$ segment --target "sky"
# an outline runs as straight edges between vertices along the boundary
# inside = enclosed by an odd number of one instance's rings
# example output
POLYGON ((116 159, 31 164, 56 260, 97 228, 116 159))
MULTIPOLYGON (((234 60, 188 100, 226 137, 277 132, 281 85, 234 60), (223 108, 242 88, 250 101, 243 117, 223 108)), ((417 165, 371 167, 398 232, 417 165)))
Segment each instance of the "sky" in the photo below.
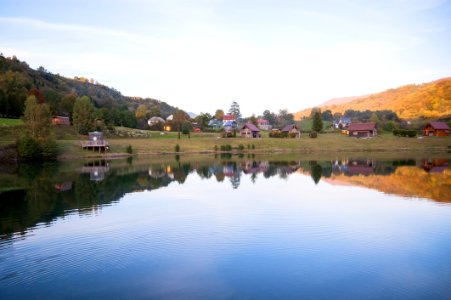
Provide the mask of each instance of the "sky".
POLYGON ((374 1, 352 0, 248 0, 200 0, 196 1, 168 0, 88 0, 66 1, 0 0, 0 51, 6 56, 14 55, 34 68, 42 66, 51 72, 68 77, 81 76, 94 79, 103 84, 118 90, 124 95, 154 98, 193 113, 207 112, 213 114, 218 109, 228 111, 233 100, 240 105, 242 115, 261 114, 267 109, 274 112, 284 109, 293 112, 318 105, 332 98, 365 95, 413 83, 418 84, 451 76, 451 0, 384 0, 374 1))

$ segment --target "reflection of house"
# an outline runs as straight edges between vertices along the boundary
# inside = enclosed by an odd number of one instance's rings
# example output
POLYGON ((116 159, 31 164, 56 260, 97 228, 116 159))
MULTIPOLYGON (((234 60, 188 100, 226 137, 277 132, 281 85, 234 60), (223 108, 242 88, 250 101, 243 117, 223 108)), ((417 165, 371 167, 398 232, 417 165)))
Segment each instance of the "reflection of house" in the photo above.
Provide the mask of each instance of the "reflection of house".
POLYGON ((81 145, 83 149, 94 150, 103 151, 107 151, 109 147, 109 143, 103 138, 103 133, 101 132, 96 131, 94 132, 89 132, 89 141, 83 141, 82 140, 81 145))
POLYGON ((90 180, 93 181, 100 181, 104 180, 105 176, 105 173, 109 171, 109 164, 107 161, 103 160, 97 160, 99 161, 88 162, 90 163, 85 163, 82 169, 83 174, 84 173, 90 173, 90 180))
POLYGON ((448 136, 450 133, 450 129, 448 125, 446 123, 442 122, 430 122, 424 126, 423 131, 423 135, 426 136, 448 136))
POLYGON ((265 172, 269 169, 269 162, 267 161, 242 161, 240 165, 241 170, 246 174, 254 174, 258 173, 265 172))
POLYGON ((431 173, 441 173, 445 171, 448 167, 448 160, 440 159, 434 159, 432 160, 424 160, 423 163, 423 169, 428 172, 431 173))
POLYGON ((230 177, 234 177, 236 174, 236 169, 235 165, 230 164, 226 164, 228 165, 223 166, 222 173, 223 171, 224 176, 230 177))
POLYGON ((352 176, 353 175, 369 175, 374 173, 374 162, 371 160, 367 160, 365 161, 361 160, 357 160, 355 161, 350 161, 347 166, 347 174, 352 176))
POLYGON ((272 129, 272 127, 269 122, 268 120, 261 118, 260 117, 257 121, 257 125, 261 130, 265 130, 268 131, 272 129))
POLYGON ((295 124, 291 124, 284 126, 281 130, 282 133, 287 134, 288 137, 300 138, 300 131, 297 125, 295 124))
POLYGON ((376 124, 374 123, 351 123, 348 128, 348 136, 351 137, 369 137, 376 136, 377 134, 376 124))
POLYGON ((240 136, 246 138, 259 138, 261 137, 260 133, 260 129, 255 126, 255 125, 251 123, 247 123, 242 127, 240 132, 240 136))
POLYGON ((52 124, 57 125, 70 125, 70 121, 69 117, 58 116, 54 116, 53 118, 52 116, 52 124))
POLYGON ((67 191, 72 189, 72 183, 71 181, 67 181, 67 182, 58 183, 54 185, 54 188, 59 191, 67 191))

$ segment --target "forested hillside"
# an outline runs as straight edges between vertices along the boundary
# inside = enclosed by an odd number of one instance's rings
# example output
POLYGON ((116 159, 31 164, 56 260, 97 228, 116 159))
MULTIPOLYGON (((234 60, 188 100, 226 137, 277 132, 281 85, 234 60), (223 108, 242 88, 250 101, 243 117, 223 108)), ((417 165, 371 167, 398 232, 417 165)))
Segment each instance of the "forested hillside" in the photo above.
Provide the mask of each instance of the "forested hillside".
MULTIPOLYGON (((418 85, 412 84, 389 90, 379 93, 363 97, 346 103, 328 105, 326 103, 318 107, 323 111, 330 110, 334 113, 343 113, 348 109, 359 111, 372 110, 370 111, 385 110, 390 110, 395 112, 400 118, 405 119, 430 118, 442 118, 451 116, 451 77, 431 82, 418 85)), ((311 108, 295 113, 295 119, 310 116, 311 108)))
POLYGON ((77 77, 71 79, 52 73, 41 67, 36 70, 29 67, 27 63, 19 60, 15 57, 9 58, 0 55, 0 116, 16 118, 23 116, 24 103, 28 96, 33 95, 41 102, 49 104, 52 114, 66 116, 71 116, 74 102, 78 97, 88 96, 92 101, 97 109, 97 114, 108 123, 116 125, 127 125, 131 127, 132 123, 136 124, 135 113, 139 105, 144 105, 149 113, 165 117, 176 112, 176 108, 157 100, 148 98, 144 99, 123 96, 119 91, 96 82, 92 79, 77 77))

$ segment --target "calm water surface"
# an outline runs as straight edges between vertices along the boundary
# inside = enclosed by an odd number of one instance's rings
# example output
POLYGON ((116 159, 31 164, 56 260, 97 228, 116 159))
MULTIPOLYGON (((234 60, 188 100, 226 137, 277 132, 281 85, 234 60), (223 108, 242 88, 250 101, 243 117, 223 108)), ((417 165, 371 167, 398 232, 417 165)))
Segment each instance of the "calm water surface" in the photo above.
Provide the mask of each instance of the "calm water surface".
POLYGON ((247 157, 200 160, 176 157, 159 162, 127 161, 92 161, 72 167, 64 165, 5 167, 0 175, 0 299, 221 299, 226 298, 269 299, 451 299, 451 175, 447 160, 378 161, 373 159, 312 161, 271 159, 263 160, 247 157))

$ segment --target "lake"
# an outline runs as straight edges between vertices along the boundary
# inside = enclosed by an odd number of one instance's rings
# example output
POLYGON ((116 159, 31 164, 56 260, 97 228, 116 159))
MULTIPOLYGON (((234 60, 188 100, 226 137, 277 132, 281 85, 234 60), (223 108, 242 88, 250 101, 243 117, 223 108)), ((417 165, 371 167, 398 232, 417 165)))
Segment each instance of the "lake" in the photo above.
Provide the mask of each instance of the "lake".
POLYGON ((1 166, 0 174, 0 299, 231 299, 451 299, 451 171, 448 159, 419 158, 398 160, 382 160, 369 157, 314 160, 304 160, 300 157, 235 155, 212 157, 164 157, 157 159, 98 160, 33 166, 1 166))

